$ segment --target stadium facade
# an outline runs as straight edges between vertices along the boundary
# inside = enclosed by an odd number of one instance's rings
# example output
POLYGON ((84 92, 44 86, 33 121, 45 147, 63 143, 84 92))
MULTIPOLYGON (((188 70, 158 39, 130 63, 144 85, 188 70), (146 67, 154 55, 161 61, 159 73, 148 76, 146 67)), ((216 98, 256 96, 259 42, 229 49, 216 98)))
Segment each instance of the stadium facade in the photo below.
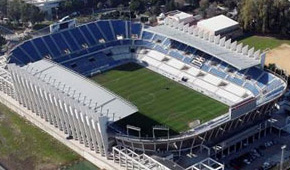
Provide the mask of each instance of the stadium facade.
MULTIPOLYGON (((253 140, 261 137, 261 134, 266 134, 271 124, 268 120, 276 103, 286 90, 286 78, 263 69, 265 54, 243 45, 209 33, 188 24, 180 23, 165 19, 164 23, 153 27, 129 21, 117 20, 103 20, 81 25, 77 27, 25 41, 9 52, 1 66, 0 90, 5 94, 2 98, 10 98, 17 101, 20 105, 46 121, 48 126, 53 126, 64 134, 95 152, 127 169, 201 169, 205 168, 224 169, 223 165, 214 160, 225 154, 229 154, 235 150, 240 149, 244 142, 249 142, 250 136, 253 140), (158 137, 132 136, 117 127, 114 123, 138 111, 137 107, 119 96, 99 85, 90 81, 88 77, 129 62, 134 62, 144 66, 177 82, 228 105, 229 109, 227 113, 214 119, 196 126, 189 130, 174 136, 158 137), (197 153, 204 153, 205 150, 206 154, 203 160, 195 161, 184 161, 187 154, 197 153)), ((134 130, 138 130, 138 127, 130 127, 134 130)))

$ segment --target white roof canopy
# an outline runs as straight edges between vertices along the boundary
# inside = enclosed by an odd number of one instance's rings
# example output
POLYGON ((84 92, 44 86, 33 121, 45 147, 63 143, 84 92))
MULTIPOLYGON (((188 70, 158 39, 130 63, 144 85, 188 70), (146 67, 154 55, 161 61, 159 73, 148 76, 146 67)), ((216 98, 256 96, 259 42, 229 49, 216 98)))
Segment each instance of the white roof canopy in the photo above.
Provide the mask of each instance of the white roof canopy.
POLYGON ((22 67, 24 69, 31 72, 34 76, 39 77, 49 84, 55 87, 60 86, 63 91, 72 97, 72 93, 75 91, 74 95, 81 103, 85 103, 87 105, 92 104, 93 107, 96 103, 98 107, 102 107, 102 113, 106 114, 108 112, 110 113, 108 117, 110 121, 116 121, 137 112, 138 110, 134 105, 123 99, 92 81, 62 66, 44 59, 27 65, 22 67))
POLYGON ((189 46, 191 46, 223 61, 227 63, 240 70, 242 70, 250 67, 255 66, 260 64, 260 60, 256 58, 252 58, 244 55, 242 53, 238 53, 225 48, 215 44, 215 43, 210 42, 193 35, 184 32, 166 25, 157 25, 159 26, 145 28, 145 30, 151 32, 159 34, 169 38, 183 43, 189 46))

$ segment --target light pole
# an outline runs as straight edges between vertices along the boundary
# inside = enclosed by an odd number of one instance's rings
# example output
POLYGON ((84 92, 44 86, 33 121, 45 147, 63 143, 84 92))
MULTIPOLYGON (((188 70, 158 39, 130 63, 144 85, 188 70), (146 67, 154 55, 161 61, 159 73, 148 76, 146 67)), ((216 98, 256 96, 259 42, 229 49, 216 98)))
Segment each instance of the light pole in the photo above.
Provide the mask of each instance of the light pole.
POLYGON ((283 170, 284 154, 284 152, 286 148, 286 145, 282 145, 284 146, 281 146, 281 157, 280 166, 280 170, 283 170))

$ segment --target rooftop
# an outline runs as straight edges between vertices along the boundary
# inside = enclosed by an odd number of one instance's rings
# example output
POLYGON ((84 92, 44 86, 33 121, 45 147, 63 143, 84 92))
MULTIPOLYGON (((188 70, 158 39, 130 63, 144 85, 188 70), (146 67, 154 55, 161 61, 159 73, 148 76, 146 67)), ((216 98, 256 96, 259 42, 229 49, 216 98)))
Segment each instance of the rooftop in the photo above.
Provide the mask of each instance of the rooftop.
POLYGON ((200 27, 206 28, 211 31, 214 32, 225 29, 226 28, 238 25, 238 22, 235 21, 223 15, 219 15, 208 19, 202 20, 197 23, 197 26, 200 27))
POLYGON ((97 107, 102 107, 102 112, 105 116, 109 110, 108 117, 110 121, 116 121, 123 118, 128 116, 138 111, 136 107, 130 103, 124 100, 118 96, 102 87, 96 83, 90 81, 90 80, 67 69, 62 66, 44 59, 33 63, 30 63, 22 68, 29 70, 34 74, 34 76, 40 77, 45 77, 47 78, 42 78, 44 81, 55 87, 60 86, 68 94, 74 93, 70 96, 76 95, 76 99, 85 104, 93 106, 97 105, 97 107))
POLYGON ((178 13, 173 15, 170 17, 175 17, 179 19, 179 20, 183 20, 189 17, 192 17, 192 15, 184 12, 180 12, 178 13))

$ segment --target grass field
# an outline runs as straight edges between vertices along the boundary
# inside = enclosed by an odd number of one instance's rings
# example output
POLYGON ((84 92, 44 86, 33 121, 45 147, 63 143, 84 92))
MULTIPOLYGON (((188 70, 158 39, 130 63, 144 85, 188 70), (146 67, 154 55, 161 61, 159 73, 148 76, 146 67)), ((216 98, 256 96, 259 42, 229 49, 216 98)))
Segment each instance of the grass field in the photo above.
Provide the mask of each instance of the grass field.
POLYGON ((117 94, 130 101, 138 107, 140 113, 137 113, 130 116, 121 121, 121 124, 126 124, 135 125, 139 127, 145 127, 143 130, 153 125, 163 124, 169 127, 174 132, 180 132, 189 129, 188 123, 192 122, 199 119, 202 123, 214 118, 227 112, 228 106, 186 87, 158 74, 136 64, 131 63, 116 68, 99 75, 92 77, 93 80, 104 86, 117 94))
POLYGON ((238 42, 243 42, 243 44, 246 44, 250 46, 250 48, 253 47, 255 47, 256 51, 258 49, 264 50, 268 48, 272 49, 277 47, 284 43, 286 44, 290 44, 290 40, 283 40, 276 38, 272 37, 268 37, 258 36, 254 35, 243 39, 238 42))
POLYGON ((62 144, 46 133, 22 118, 0 103, 0 163, 8 169, 27 169, 31 170, 36 169, 57 169, 63 166, 71 163, 77 160, 80 160, 80 156, 62 144))

